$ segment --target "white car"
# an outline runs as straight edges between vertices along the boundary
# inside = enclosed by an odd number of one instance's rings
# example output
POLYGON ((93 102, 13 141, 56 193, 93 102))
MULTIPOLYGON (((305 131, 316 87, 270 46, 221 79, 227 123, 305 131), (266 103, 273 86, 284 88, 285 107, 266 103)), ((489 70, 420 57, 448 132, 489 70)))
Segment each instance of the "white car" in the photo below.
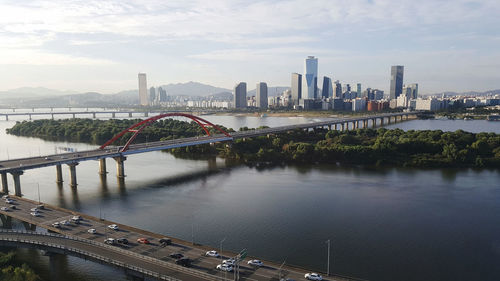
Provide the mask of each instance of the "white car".
POLYGON ((263 266, 263 262, 259 260, 257 260, 253 259, 255 260, 250 260, 246 263, 249 265, 259 267, 263 266))
POLYGON ((216 266, 216 269, 227 272, 229 272, 233 271, 233 267, 230 265, 224 264, 220 264, 216 266))
POLYGON ((222 263, 223 264, 227 265, 234 266, 236 262, 235 259, 230 258, 232 259, 223 260, 222 263))
POLYGON ((322 276, 316 273, 306 273, 304 277, 308 280, 315 280, 319 281, 323 280, 322 276))
POLYGON ((66 220, 62 220, 61 222, 60 220, 60 224, 64 226, 70 225, 70 222, 66 220))
POLYGON ((95 234, 97 232, 96 229, 92 228, 90 229, 86 232, 93 234, 95 234))
POLYGON ((39 212, 39 209, 37 208, 31 208, 30 211, 35 212, 39 212))
POLYGON ((8 199, 9 197, 9 195, 4 195, 3 194, 2 199, 8 199))
POLYGON ((8 204, 12 204, 15 202, 11 199, 7 198, 6 200, 5 198, 5 202, 8 204))
POLYGON ((59 222, 55 222, 51 225, 56 228, 60 228, 61 226, 59 222))
POLYGON ((104 243, 108 244, 113 245, 117 242, 116 241, 114 238, 108 238, 104 240, 104 243))
POLYGON ((72 217, 71 220, 76 221, 82 220, 82 217, 78 215, 76 215, 72 217))
POLYGON ((1 207, 0 210, 3 211, 7 211, 10 209, 6 207, 1 207))
POLYGON ((119 229, 117 225, 115 224, 110 224, 112 225, 108 225, 108 229, 109 228, 113 230, 118 230, 119 229))
POLYGON ((207 251, 205 255, 207 256, 214 257, 220 257, 220 256, 217 251, 213 250, 209 251, 207 251))
POLYGON ((32 212, 30 213, 32 216, 39 217, 40 215, 40 213, 36 212, 32 212))

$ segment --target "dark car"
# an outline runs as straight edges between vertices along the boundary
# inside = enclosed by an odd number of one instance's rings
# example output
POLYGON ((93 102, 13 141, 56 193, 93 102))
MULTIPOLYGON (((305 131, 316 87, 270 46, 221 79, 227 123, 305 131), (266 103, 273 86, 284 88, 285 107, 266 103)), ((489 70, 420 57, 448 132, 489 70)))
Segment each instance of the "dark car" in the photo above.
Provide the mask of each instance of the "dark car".
POLYGON ((169 245, 173 244, 172 243, 171 239, 167 238, 163 238, 159 240, 159 243, 164 246, 169 245))
POLYGON ((117 242, 123 244, 128 244, 128 240, 125 238, 119 238, 118 237, 117 242))
POLYGON ((170 254, 170 257, 175 259, 179 259, 183 258, 183 255, 180 253, 174 253, 170 254))
POLYGON ((181 258, 176 261, 176 264, 186 267, 190 267, 191 265, 191 260, 188 258, 181 258))

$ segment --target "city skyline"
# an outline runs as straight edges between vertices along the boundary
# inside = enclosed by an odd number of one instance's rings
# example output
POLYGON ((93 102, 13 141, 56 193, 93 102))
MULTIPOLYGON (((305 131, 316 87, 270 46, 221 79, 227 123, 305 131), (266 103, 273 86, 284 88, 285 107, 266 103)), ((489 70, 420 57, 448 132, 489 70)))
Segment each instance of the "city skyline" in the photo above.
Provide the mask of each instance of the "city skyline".
POLYGON ((0 4, 0 42, 0 67, 3 79, 0 91, 21 87, 42 87, 83 92, 91 91, 110 93, 138 87, 135 73, 142 72, 148 73, 148 81, 153 85, 191 81, 197 81, 230 89, 238 81, 247 81, 250 86, 264 80, 270 85, 289 85, 290 73, 302 73, 304 56, 314 55, 322 61, 317 77, 328 76, 354 85, 360 81, 364 87, 378 88, 389 93, 389 66, 394 65, 406 65, 405 74, 420 84, 420 93, 426 94, 448 91, 490 90, 500 88, 497 71, 500 66, 500 51, 496 47, 500 41, 499 20, 496 16, 500 11, 500 3, 490 0, 478 2, 464 1, 400 1, 396 4, 383 0, 367 1, 212 1, 208 3, 201 1, 150 1, 140 4, 130 1, 95 1, 51 2, 35 1, 5 1, 0 4), (349 42, 349 44, 333 44, 336 42, 349 42))

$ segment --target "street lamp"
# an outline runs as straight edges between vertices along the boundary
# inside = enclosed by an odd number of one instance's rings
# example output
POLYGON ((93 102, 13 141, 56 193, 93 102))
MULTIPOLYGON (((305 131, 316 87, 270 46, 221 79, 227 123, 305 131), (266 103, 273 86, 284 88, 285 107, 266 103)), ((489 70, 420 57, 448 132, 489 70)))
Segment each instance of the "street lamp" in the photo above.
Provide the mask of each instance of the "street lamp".
POLYGON ((331 245, 330 240, 329 238, 326 242, 328 246, 328 250, 327 263, 327 276, 331 275, 330 274, 330 247, 331 245))

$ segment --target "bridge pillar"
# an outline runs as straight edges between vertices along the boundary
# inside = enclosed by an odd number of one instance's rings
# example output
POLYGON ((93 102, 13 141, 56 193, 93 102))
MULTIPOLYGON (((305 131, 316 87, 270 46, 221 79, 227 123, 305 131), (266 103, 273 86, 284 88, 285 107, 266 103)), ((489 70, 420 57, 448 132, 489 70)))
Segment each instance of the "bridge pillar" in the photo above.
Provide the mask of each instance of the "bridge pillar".
POLYGON ((8 229, 12 229, 12 217, 1 214, 0 213, 0 218, 2 222, 2 227, 8 229))
POLYGON ((9 193, 8 188, 7 174, 5 173, 1 173, 0 175, 1 175, 2 191, 2 193, 7 194, 9 193))
POLYGON ((132 117, 132 112, 129 112, 128 115, 130 117, 132 117))
POLYGON ((51 112, 53 112, 53 107, 50 108, 51 112))
POLYGON ((112 116, 112 118, 115 118, 115 113, 113 111, 112 116))
POLYGON ((56 164, 56 182, 58 183, 62 183, 63 181, 62 171, 62 167, 59 163, 57 166, 56 164))
POLYGON ((148 117, 149 116, 149 112, 145 112, 144 115, 144 117, 148 117))
POLYGON ((99 174, 102 175, 103 175, 107 174, 106 165, 106 158, 103 158, 99 159, 99 174))
POLYGON ((13 171, 11 173, 13 177, 15 190, 15 195, 21 197, 22 195, 20 181, 20 175, 21 175, 25 172, 21 171, 13 171))
POLYGON ((341 129, 343 132, 345 127, 344 123, 341 123, 341 129))
POLYGON ((375 128, 376 126, 376 120, 374 117, 372 120, 371 118, 372 124, 372 128, 375 128))
POLYGON ((126 159, 126 157, 122 156, 117 156, 119 157, 114 157, 115 162, 116 160, 117 168, 117 177, 119 178, 123 178, 125 177, 124 166, 124 162, 126 159))
POLYGON ((31 224, 27 222, 25 222, 23 221, 22 223, 27 231, 34 231, 36 230, 36 226, 35 224, 31 224))
POLYGON ((70 186, 73 187, 77 187, 76 167, 79 163, 70 163, 68 164, 67 164, 69 168, 70 174, 70 186))
POLYGON ((93 117, 95 120, 96 116, 96 113, 94 111, 93 113, 93 117))
POLYGON ((32 115, 30 114, 28 114, 29 118, 29 120, 32 120, 32 115))
POLYGON ((5 118, 7 122, 9 119, 9 115, 7 114, 5 114, 5 118))
POLYGON ((72 115, 73 119, 77 117, 76 116, 74 112, 72 115))

